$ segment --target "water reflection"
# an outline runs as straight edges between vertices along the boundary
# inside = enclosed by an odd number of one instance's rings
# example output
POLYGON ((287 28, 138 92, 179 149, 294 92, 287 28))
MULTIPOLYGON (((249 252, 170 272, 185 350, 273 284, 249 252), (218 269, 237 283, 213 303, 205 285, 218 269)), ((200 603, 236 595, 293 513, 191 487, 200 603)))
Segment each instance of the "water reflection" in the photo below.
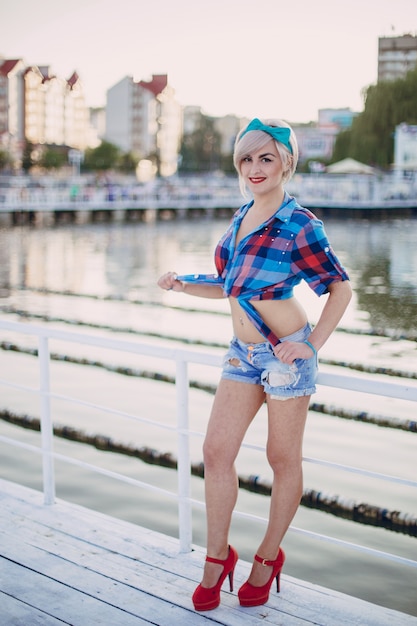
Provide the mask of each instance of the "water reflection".
POLYGON ((396 331, 399 335, 403 331, 410 333, 415 333, 417 326, 417 287, 407 281, 401 282, 392 270, 392 262, 388 259, 380 256, 376 256, 365 263, 361 273, 361 279, 356 288, 359 309, 369 312, 370 318, 370 323, 373 329, 384 332, 390 329, 396 331))
MULTIPOLYGON (((169 268, 186 274, 192 271, 213 272, 213 249, 229 220, 202 220, 153 223, 67 225, 50 228, 33 228, 26 226, 2 229, 0 233, 0 296, 6 299, 12 289, 20 287, 72 292, 89 295, 123 297, 150 300, 162 299, 161 293, 155 285, 157 277, 169 268)), ((407 219, 375 221, 325 218, 326 230, 335 249, 350 274, 355 294, 356 320, 368 319, 370 328, 399 333, 417 334, 417 220, 407 219)))
POLYGON ((345 223, 339 221, 327 223, 327 230, 337 251, 340 244, 343 248, 343 254, 349 255, 343 259, 353 279, 358 309, 369 314, 369 325, 374 329, 384 332, 389 331, 399 333, 406 332, 415 334, 417 330, 417 221, 410 219, 374 222, 351 220, 345 223))

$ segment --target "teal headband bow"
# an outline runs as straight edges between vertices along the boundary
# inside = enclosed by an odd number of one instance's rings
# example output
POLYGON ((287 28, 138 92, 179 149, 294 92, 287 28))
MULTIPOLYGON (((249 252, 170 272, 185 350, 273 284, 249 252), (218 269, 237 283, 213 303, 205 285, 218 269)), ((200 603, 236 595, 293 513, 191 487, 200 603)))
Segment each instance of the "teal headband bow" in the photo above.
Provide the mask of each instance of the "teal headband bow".
POLYGON ((241 136, 242 137, 248 132, 254 130, 260 130, 270 135, 272 138, 281 143, 293 154, 292 147, 289 140, 291 132, 289 128, 285 127, 275 127, 266 125, 259 120, 258 118, 254 118, 248 125, 244 131, 241 136))

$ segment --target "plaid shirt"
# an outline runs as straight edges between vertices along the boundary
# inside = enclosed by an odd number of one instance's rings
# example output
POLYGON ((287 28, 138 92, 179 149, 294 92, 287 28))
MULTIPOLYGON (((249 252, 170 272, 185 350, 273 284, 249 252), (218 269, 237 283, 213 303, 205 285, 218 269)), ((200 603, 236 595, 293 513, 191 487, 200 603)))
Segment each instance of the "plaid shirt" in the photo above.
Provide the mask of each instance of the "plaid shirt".
POLYGON ((235 214, 230 226, 218 243, 215 253, 215 262, 218 273, 224 281, 223 287, 226 296, 235 297, 261 334, 273 345, 279 344, 279 339, 263 321, 251 301, 285 299, 292 297, 294 287, 304 279, 312 290, 319 296, 327 292, 329 286, 332 282, 350 279, 331 248, 322 223, 314 214, 302 207, 286 193, 283 204, 274 215, 246 237, 236 246, 236 236, 243 219, 254 201, 241 207, 235 214))

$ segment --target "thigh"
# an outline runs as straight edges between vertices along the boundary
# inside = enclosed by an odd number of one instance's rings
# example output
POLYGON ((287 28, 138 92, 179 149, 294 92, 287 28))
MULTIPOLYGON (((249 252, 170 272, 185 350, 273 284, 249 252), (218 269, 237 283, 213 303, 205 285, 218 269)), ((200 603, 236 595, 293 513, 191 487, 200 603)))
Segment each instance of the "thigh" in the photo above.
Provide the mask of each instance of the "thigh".
POLYGON ((268 417, 268 453, 283 458, 288 458, 301 459, 303 438, 308 409, 310 400, 310 396, 303 396, 290 399, 283 401, 274 399, 267 395, 268 417))
POLYGON ((219 451, 224 450, 233 457, 237 455, 244 436, 249 426, 265 399, 265 395, 262 386, 253 384, 239 382, 221 378, 215 397, 207 430, 205 446, 214 447, 219 451))

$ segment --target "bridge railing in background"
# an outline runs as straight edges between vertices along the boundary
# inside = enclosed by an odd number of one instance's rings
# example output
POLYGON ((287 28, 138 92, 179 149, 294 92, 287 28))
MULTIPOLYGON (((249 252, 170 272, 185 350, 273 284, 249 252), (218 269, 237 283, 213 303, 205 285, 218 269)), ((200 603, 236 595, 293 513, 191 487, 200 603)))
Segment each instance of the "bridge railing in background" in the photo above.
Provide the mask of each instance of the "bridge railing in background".
MULTIPOLYGON (((184 176, 171 179, 158 179, 147 185, 141 185, 133 181, 95 184, 87 176, 54 184, 51 178, 40 179, 35 183, 22 179, 1 180, 0 189, 0 213, 10 212, 100 210, 135 209, 140 210, 168 208, 174 210, 200 208, 236 208, 244 202, 235 176, 221 177, 204 175, 190 178, 184 176)), ((378 176, 364 175, 301 174, 297 173, 287 185, 288 192, 296 197, 300 204, 309 207, 360 207, 364 205, 371 208, 386 207, 415 207, 417 200, 417 177, 399 181, 393 173, 378 176)))

